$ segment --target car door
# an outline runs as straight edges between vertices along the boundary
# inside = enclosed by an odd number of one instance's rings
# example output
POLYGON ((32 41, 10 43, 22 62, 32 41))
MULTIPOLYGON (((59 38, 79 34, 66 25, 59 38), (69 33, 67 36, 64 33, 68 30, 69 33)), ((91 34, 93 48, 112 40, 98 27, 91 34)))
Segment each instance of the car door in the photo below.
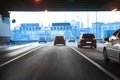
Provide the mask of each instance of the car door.
POLYGON ((116 36, 116 38, 117 39, 113 40, 113 45, 112 43, 113 47, 112 46, 113 49, 113 58, 114 58, 118 61, 119 61, 119 57, 120 49, 120 30, 119 30, 116 36))
POLYGON ((113 59, 116 60, 118 60, 119 52, 119 39, 118 34, 119 36, 119 31, 116 31, 109 39, 109 44, 110 42, 108 49, 108 56, 113 59))

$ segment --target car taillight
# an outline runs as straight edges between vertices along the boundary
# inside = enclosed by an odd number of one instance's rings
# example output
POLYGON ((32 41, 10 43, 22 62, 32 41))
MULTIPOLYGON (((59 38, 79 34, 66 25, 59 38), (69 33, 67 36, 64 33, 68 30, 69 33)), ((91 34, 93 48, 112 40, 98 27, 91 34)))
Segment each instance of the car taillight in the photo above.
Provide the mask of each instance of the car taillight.
POLYGON ((92 38, 92 40, 96 40, 96 38, 92 38))
POLYGON ((81 38, 80 40, 85 40, 85 38, 81 38))

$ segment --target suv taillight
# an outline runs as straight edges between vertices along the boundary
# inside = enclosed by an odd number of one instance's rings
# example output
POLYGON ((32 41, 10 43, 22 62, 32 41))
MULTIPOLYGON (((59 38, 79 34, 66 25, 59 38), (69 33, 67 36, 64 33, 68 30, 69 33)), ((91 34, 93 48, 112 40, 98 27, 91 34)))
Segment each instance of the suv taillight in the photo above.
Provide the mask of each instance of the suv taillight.
POLYGON ((96 38, 92 38, 92 40, 96 40, 96 38))
POLYGON ((85 38, 81 38, 80 40, 85 40, 85 38))

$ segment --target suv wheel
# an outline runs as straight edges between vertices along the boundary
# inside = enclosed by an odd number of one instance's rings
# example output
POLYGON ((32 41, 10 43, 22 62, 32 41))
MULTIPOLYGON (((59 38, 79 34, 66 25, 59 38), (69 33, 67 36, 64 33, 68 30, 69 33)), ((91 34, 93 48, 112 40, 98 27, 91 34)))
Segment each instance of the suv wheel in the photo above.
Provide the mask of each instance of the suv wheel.
POLYGON ((97 48, 96 44, 95 46, 94 44, 94 48, 97 48))
POLYGON ((104 61, 109 62, 110 60, 107 55, 107 52, 105 48, 103 51, 103 53, 104 61))
POLYGON ((82 48, 82 45, 80 45, 80 48, 82 48))
POLYGON ((90 47, 93 48, 93 46, 90 47))

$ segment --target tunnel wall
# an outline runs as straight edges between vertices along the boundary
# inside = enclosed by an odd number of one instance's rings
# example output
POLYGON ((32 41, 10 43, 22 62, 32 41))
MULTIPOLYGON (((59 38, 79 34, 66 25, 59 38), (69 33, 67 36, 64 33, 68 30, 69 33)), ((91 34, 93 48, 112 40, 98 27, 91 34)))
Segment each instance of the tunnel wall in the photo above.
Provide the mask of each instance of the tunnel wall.
POLYGON ((10 29, 9 18, 4 18, 3 20, 1 14, 0 17, 0 43, 8 43, 10 40, 10 29))

